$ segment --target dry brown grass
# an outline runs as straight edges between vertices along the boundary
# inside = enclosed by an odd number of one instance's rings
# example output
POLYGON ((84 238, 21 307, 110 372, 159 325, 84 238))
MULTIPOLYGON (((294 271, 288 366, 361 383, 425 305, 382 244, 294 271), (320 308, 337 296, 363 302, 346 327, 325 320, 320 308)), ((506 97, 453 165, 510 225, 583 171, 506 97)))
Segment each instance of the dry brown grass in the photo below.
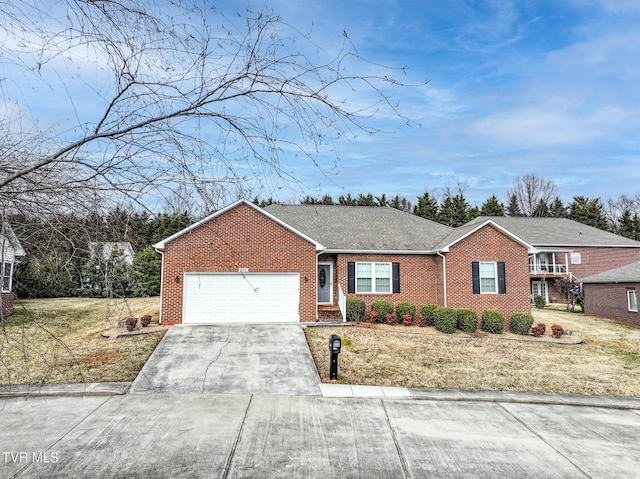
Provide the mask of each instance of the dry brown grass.
POLYGON ((162 337, 163 333, 150 334, 114 339, 102 338, 102 332, 117 325, 119 319, 129 315, 137 317, 150 313, 156 323, 159 315, 159 297, 121 300, 74 298, 30 300, 18 302, 13 315, 5 319, 0 338, 0 384, 45 384, 79 382, 116 382, 133 380, 162 337))
POLYGON ((398 326, 379 328, 357 326, 329 328, 306 328, 306 335, 315 361, 324 382, 329 382, 328 336, 332 334, 340 335, 344 343, 339 359, 339 383, 445 389, 525 391, 553 393, 640 397, 640 329, 612 321, 554 309, 534 310, 535 324, 541 322, 547 325, 547 334, 544 341, 507 333, 500 335, 477 333, 473 335, 457 332, 453 335, 440 334, 431 327, 426 328, 398 326), (550 326, 555 323, 573 331, 573 335, 582 338, 584 342, 578 345, 560 345, 550 337, 550 326))

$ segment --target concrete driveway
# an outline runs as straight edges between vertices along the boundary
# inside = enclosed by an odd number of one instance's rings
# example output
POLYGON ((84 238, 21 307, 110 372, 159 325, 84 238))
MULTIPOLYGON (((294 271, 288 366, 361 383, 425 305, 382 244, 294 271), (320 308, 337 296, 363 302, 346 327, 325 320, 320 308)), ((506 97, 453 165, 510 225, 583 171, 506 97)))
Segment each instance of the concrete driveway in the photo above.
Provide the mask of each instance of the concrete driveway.
POLYGON ((146 363, 130 389, 130 393, 209 393, 305 395, 320 395, 320 380, 300 325, 258 324, 228 325, 178 325, 171 327, 146 363))

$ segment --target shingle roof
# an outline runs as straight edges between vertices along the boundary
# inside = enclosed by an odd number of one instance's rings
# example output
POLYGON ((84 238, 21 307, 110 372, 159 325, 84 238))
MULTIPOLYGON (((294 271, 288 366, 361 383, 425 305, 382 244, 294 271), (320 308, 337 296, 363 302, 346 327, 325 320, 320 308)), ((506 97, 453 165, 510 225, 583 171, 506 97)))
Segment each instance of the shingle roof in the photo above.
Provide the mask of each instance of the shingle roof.
POLYGON ((412 214, 403 212, 394 208, 332 205, 288 205, 274 204, 264 208, 267 212, 322 244, 329 250, 342 251, 403 251, 407 252, 432 251, 435 245, 452 231, 450 227, 433 222, 412 214))
POLYGON ((615 283, 636 282, 640 282, 640 262, 629 264, 621 267, 606 271, 587 277, 579 279, 582 283, 615 283))
POLYGON ((493 217, 481 216, 467 224, 479 224, 489 219, 536 247, 545 246, 567 247, 572 246, 628 247, 640 247, 640 242, 636 241, 564 218, 518 217, 493 217))

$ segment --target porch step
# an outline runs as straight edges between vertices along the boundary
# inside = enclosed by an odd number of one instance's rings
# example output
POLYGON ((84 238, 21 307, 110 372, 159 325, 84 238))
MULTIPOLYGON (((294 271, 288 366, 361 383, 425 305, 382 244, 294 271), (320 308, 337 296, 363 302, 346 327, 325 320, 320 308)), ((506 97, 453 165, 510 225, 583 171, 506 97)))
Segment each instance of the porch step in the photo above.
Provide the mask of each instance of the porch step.
POLYGON ((342 322, 342 315, 338 306, 332 305, 318 305, 318 320, 321 322, 342 322))

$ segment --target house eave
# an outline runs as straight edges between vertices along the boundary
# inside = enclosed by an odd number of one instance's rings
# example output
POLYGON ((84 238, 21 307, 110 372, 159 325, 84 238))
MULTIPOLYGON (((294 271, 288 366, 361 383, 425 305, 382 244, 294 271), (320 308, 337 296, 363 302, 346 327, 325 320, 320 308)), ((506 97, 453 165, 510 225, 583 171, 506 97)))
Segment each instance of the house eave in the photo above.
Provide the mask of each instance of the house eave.
POLYGON ((323 253, 328 254, 359 254, 382 255, 434 255, 438 253, 434 250, 368 250, 348 249, 332 248, 328 248, 323 251, 323 253))
POLYGON ((241 199, 231 204, 174 234, 152 245, 157 252, 162 252, 167 244, 185 234, 205 224, 213 219, 242 204, 247 205, 303 239, 311 243, 315 246, 316 252, 322 252, 326 248, 320 243, 292 227, 278 218, 274 216, 262 208, 244 199, 241 199))

